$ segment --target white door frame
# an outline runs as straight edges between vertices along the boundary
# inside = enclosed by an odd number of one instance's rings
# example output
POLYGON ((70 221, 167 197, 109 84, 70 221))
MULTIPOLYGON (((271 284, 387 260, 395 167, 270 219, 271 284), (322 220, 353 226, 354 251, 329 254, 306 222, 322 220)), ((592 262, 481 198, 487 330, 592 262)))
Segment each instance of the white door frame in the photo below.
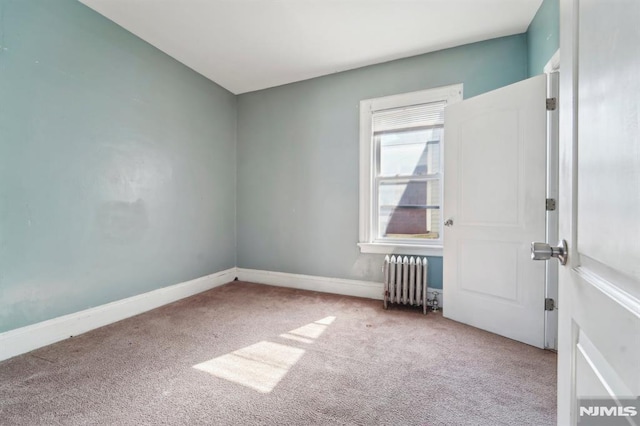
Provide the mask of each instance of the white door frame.
MULTIPOLYGON (((543 69, 547 77, 547 98, 556 98, 556 108, 547 112, 547 198, 555 200, 557 206, 558 196, 559 141, 559 110, 557 101, 559 92, 560 50, 558 49, 543 69)), ((558 266, 557 262, 547 262, 545 280, 545 298, 554 300, 554 310, 545 311, 545 332, 544 345, 545 349, 557 351, 558 315, 558 266)), ((556 210, 547 211, 547 219, 546 242, 554 245, 558 240, 558 211, 556 206, 556 210)))
MULTIPOLYGON (((562 174, 558 174, 559 182, 559 205, 569 207, 572 213, 576 211, 576 198, 577 154, 577 100, 578 96, 577 77, 577 25, 577 0, 559 1, 560 11, 560 43, 562 51, 562 67, 563 71, 560 77, 560 86, 559 109, 562 113, 560 124, 560 129, 563 139, 559 145, 559 161, 563 163, 562 174)), ((575 414, 569 404, 575 397, 572 383, 575 373, 570 345, 565 345, 565 341, 570 343, 572 338, 570 330, 559 327, 558 332, 559 348, 558 346, 557 425, 570 425, 576 423, 575 414)), ((559 227, 568 243, 569 249, 568 269, 576 267, 577 246, 576 235, 576 219, 568 214, 559 215, 559 227)), ((569 300, 558 300, 563 307, 569 300)), ((569 271, 561 271, 565 275, 569 275, 569 271)))

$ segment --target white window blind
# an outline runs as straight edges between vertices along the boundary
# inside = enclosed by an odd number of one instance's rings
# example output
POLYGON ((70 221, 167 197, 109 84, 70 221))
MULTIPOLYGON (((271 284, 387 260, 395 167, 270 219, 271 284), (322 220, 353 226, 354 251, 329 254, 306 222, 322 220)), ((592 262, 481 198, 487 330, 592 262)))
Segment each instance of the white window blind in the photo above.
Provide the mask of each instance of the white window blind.
POLYGON ((377 111, 373 112, 372 117, 372 129, 374 134, 378 133, 442 125, 444 124, 444 108, 448 102, 445 101, 438 101, 429 103, 377 111))

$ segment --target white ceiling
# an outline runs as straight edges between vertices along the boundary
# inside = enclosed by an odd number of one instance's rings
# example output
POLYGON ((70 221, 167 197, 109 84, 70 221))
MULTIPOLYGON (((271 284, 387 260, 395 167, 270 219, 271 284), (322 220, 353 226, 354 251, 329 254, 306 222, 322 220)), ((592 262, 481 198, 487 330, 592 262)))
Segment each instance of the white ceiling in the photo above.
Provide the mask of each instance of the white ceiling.
POLYGON ((478 41, 525 32, 543 0, 79 0, 85 4, 191 68, 236 94, 257 90, 478 41))

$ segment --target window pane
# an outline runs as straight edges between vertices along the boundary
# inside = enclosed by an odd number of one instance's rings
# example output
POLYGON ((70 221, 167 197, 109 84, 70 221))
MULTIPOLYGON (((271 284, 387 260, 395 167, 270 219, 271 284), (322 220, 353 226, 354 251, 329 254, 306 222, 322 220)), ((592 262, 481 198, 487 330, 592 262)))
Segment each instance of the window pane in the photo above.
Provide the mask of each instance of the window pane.
POLYGON ((407 238, 440 239, 440 181, 436 179, 427 181, 410 181, 401 183, 391 182, 381 182, 379 186, 379 210, 378 214, 379 220, 379 238, 407 238))
POLYGON ((440 172, 440 140, 443 128, 428 129, 385 133, 378 135, 380 146, 380 176, 404 176, 434 174, 440 172))

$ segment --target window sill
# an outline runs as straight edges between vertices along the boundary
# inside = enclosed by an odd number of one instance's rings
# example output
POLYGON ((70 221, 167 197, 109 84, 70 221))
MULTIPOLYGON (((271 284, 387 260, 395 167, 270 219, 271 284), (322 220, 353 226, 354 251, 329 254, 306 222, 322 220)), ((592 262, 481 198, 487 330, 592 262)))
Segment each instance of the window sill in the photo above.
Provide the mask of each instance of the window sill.
POLYGON ((443 256, 443 246, 439 245, 420 245, 408 244, 386 243, 358 243, 361 253, 384 254, 422 255, 433 256, 443 256))

